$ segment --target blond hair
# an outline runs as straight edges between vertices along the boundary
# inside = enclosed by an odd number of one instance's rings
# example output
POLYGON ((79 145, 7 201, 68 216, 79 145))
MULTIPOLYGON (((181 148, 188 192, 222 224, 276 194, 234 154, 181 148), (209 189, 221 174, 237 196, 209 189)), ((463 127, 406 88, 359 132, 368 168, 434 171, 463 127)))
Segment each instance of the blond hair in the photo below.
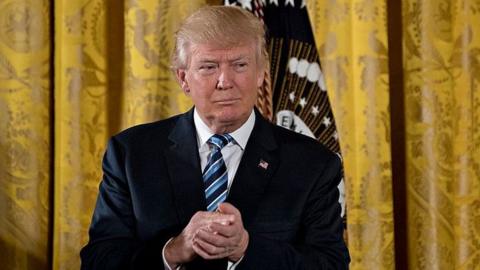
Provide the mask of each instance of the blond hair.
POLYGON ((266 67, 268 59, 266 50, 265 31, 263 22, 249 12, 238 7, 228 6, 205 6, 192 14, 186 19, 175 34, 175 45, 171 61, 173 70, 184 68, 188 68, 190 52, 190 46, 196 44, 212 44, 224 48, 228 48, 247 44, 254 41, 256 53, 256 61, 259 66, 266 67))

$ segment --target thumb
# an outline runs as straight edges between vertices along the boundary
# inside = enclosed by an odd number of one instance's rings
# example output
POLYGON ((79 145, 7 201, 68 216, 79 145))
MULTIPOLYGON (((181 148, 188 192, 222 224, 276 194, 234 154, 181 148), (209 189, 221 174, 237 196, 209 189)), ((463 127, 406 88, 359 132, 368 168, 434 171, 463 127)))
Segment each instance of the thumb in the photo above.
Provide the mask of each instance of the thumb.
POLYGON ((222 202, 224 203, 219 204, 218 209, 219 212, 226 214, 240 215, 240 213, 238 209, 234 206, 231 204, 227 202, 222 202))

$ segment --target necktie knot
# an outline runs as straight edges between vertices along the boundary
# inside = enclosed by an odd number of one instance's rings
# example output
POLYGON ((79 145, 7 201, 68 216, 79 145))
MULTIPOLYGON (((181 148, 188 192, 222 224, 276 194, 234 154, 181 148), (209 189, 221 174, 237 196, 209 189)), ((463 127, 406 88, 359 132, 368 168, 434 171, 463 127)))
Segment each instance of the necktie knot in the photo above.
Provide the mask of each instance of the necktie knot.
POLYGON ((233 138, 228 134, 215 134, 209 138, 208 143, 212 145, 214 147, 220 150, 229 143, 233 141, 233 138))

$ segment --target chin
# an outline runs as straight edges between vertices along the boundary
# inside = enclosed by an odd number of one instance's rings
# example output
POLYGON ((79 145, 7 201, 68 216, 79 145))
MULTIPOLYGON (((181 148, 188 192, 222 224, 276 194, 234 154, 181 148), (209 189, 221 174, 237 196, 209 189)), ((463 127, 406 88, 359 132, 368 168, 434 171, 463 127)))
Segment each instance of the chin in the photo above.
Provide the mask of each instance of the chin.
POLYGON ((219 113, 217 118, 218 122, 228 124, 230 123, 233 124, 240 122, 246 121, 246 119, 248 119, 249 114, 245 112, 243 112, 236 110, 230 110, 226 109, 228 110, 223 110, 219 113))

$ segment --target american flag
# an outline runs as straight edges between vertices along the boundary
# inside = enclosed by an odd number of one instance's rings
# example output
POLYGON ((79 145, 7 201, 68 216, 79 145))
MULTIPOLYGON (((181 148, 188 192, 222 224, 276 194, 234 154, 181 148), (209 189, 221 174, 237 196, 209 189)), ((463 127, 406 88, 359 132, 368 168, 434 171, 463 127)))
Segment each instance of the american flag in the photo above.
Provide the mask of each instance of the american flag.
POLYGON ((262 159, 258 162, 260 163, 258 165, 261 169, 262 167, 265 171, 267 169, 269 164, 267 163, 269 162, 267 162, 262 159))

